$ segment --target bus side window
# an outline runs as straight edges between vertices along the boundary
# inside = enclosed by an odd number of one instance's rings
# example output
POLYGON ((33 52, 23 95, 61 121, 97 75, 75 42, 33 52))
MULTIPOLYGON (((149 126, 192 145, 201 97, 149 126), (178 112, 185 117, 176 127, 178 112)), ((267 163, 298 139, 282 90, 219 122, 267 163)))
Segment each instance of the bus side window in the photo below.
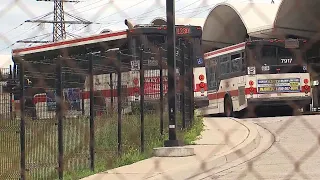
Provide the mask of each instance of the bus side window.
POLYGON ((237 72, 241 71, 241 61, 240 54, 233 54, 235 55, 231 55, 231 72, 237 72))
POLYGON ((228 56, 224 56, 220 58, 220 67, 219 67, 221 71, 220 70, 221 74, 222 75, 230 73, 230 60, 228 56))

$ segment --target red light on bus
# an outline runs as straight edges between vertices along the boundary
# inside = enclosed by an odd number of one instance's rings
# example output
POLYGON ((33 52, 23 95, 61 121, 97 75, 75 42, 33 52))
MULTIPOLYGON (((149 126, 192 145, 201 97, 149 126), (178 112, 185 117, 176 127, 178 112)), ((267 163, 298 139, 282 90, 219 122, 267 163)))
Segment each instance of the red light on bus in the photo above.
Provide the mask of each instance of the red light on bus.
POLYGON ((255 85, 254 84, 254 83, 251 79, 249 82, 250 87, 251 86, 255 85))
POLYGON ((199 80, 202 81, 203 81, 205 77, 203 77, 205 76, 201 74, 200 76, 199 74, 199 80))
POLYGON ((203 82, 202 82, 199 84, 200 88, 204 88, 205 87, 205 83, 203 82))
POLYGON ((139 92, 139 88, 137 87, 135 88, 134 89, 135 92, 139 92))
POLYGON ((304 79, 304 83, 307 84, 309 83, 309 80, 308 79, 304 79))
POLYGON ((138 78, 135 78, 133 81, 133 82, 136 86, 139 82, 138 78))
POLYGON ((254 92, 254 88, 252 87, 249 88, 249 89, 252 94, 254 92))
POLYGON ((304 85, 303 87, 304 87, 306 93, 310 91, 309 87, 310 88, 308 85, 304 85))

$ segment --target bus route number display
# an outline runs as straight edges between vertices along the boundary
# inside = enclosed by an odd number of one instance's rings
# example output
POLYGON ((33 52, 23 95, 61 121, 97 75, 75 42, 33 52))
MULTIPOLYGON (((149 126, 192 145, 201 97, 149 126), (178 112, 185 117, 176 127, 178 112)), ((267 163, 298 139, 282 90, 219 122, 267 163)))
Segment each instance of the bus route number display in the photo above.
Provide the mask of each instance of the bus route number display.
POLYGON ((176 27, 176 34, 181 35, 191 34, 190 33, 190 28, 186 27, 176 27))

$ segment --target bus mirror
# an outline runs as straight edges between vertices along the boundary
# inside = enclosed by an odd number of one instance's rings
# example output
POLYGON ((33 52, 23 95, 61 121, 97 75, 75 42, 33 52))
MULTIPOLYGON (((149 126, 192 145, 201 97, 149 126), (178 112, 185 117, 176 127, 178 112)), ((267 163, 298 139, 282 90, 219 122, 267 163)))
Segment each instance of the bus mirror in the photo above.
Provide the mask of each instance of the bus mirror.
POLYGON ((131 22, 126 19, 125 20, 125 25, 129 27, 128 28, 129 30, 133 29, 134 26, 133 26, 131 22))

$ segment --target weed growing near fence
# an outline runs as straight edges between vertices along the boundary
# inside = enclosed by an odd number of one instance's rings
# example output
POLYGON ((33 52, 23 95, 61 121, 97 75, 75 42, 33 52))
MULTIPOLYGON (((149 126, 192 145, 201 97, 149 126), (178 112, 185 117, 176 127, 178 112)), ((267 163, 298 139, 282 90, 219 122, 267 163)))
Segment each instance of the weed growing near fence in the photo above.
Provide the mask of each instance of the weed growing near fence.
MULTIPOLYGON (((160 133, 160 121, 158 113, 151 114, 145 114, 145 152, 140 154, 140 115, 125 115, 122 121, 122 137, 123 141, 122 156, 117 156, 117 117, 102 118, 96 119, 96 160, 95 172, 90 171, 90 169, 79 169, 79 171, 66 171, 64 179, 78 179, 100 172, 122 166, 131 164, 142 160, 151 157, 153 148, 163 146, 164 140, 168 139, 168 133, 167 131, 168 123, 167 119, 164 122, 165 131, 163 136, 160 133)), ((184 141, 185 144, 193 144, 194 142, 201 133, 203 129, 203 121, 202 117, 195 117, 195 119, 192 127, 184 130, 178 130, 177 134, 179 139, 184 141)), ((167 118, 168 115, 163 116, 167 118)))

